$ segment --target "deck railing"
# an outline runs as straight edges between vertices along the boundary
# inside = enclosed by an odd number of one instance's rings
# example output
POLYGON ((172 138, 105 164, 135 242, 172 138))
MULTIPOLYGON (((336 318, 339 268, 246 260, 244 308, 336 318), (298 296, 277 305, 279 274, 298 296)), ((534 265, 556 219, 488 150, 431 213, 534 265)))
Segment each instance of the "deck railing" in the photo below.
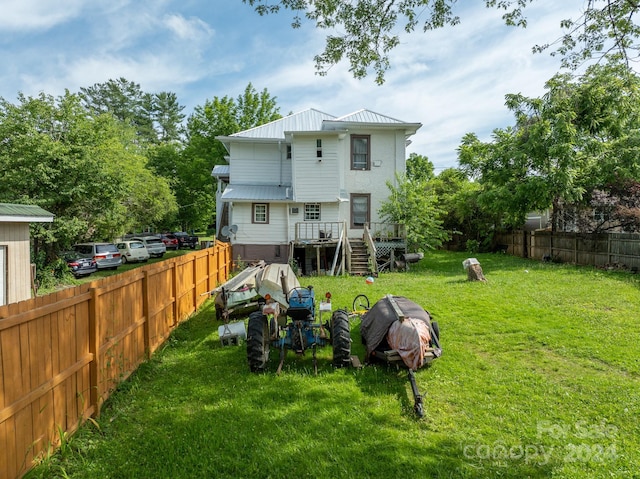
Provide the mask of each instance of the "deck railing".
POLYGON ((298 243, 306 241, 310 241, 331 240, 337 242, 340 238, 345 228, 345 222, 299 222, 295 224, 295 242, 298 243))
POLYGON ((397 239, 406 239, 406 228, 405 224, 393 223, 372 222, 368 225, 371 236, 374 240, 397 239))

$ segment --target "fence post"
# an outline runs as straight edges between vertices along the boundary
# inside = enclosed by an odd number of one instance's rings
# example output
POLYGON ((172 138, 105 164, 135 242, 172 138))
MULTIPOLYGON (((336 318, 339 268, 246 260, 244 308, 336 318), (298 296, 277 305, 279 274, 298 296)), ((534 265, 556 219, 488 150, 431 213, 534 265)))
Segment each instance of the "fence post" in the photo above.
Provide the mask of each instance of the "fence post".
POLYGON ((198 266, 198 255, 196 254, 191 255, 193 263, 193 269, 192 267, 193 272, 192 276, 193 290, 192 298, 193 302, 193 307, 194 313, 198 308, 198 301, 199 297, 198 292, 198 276, 197 272, 198 266))
POLYGON ((173 314, 172 323, 172 327, 176 326, 178 322, 179 305, 178 304, 178 289, 177 266, 177 261, 174 259, 171 270, 172 272, 173 308, 172 307, 173 314))
POLYGON ((90 402, 89 407, 93 409, 93 416, 99 419, 100 413, 100 407, 99 402, 101 395, 99 380, 99 373, 100 369, 99 365, 100 335, 97 310, 98 298, 97 287, 90 288, 89 313, 89 351, 92 355, 92 359, 89 365, 89 382, 90 387, 89 400, 90 402))
POLYGON ((142 297, 143 315, 145 319, 143 326, 143 336, 145 355, 146 358, 149 359, 151 355, 150 334, 150 323, 149 292, 149 273, 145 269, 144 274, 142 281, 142 297))

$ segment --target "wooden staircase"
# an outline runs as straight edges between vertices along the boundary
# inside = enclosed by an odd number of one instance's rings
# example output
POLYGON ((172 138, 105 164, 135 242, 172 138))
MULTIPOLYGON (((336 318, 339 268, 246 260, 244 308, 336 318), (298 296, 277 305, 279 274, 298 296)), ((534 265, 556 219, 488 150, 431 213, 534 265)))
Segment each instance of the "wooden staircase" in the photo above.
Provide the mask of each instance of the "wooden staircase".
POLYGON ((371 269, 369 263, 369 255, 366 244, 363 240, 353 239, 348 239, 352 251, 351 256, 350 273, 353 275, 360 275, 365 276, 371 274, 371 269))

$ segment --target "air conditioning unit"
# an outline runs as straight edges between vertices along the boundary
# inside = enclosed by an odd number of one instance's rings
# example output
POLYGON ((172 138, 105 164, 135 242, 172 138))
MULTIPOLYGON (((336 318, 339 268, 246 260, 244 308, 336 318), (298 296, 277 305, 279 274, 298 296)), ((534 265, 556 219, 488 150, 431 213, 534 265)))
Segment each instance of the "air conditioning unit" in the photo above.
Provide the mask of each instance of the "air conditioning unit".
POLYGON ((291 207, 290 210, 290 214, 298 214, 299 212, 299 208, 297 207, 291 207))

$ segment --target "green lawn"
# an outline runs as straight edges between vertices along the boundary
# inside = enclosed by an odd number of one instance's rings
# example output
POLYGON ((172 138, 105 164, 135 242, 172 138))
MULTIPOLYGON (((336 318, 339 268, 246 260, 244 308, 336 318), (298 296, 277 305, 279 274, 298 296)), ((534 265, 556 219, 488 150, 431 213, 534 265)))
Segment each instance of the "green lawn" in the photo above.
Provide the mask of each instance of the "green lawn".
MULTIPOLYGON (((534 262, 500 255, 477 255, 488 283, 468 282, 461 264, 466 255, 435 251, 406 273, 383 274, 370 286, 360 277, 301 278, 302 285, 313 284, 318 297, 330 290, 335 307, 349 307, 356 294, 366 293, 374 302, 389 293, 409 297, 430 311, 440 326, 443 355, 431 368, 419 370, 416 375, 421 392, 426 394, 424 419, 413 415, 413 398, 405 372, 382 366, 332 370, 330 347, 319 352, 319 375, 314 377, 311 356, 297 357, 290 351, 281 374, 276 376, 277 355, 272 355, 270 374, 250 374, 244 346, 221 347, 211 304, 176 330, 164 348, 113 395, 96 424, 90 423, 64 445, 62 451, 45 462, 28 477, 117 478, 200 478, 213 477, 414 478, 551 477, 560 478, 637 477, 640 470, 640 331, 640 277, 625 273, 534 262)), ((363 358, 357 319, 352 324, 353 351, 363 358)))

